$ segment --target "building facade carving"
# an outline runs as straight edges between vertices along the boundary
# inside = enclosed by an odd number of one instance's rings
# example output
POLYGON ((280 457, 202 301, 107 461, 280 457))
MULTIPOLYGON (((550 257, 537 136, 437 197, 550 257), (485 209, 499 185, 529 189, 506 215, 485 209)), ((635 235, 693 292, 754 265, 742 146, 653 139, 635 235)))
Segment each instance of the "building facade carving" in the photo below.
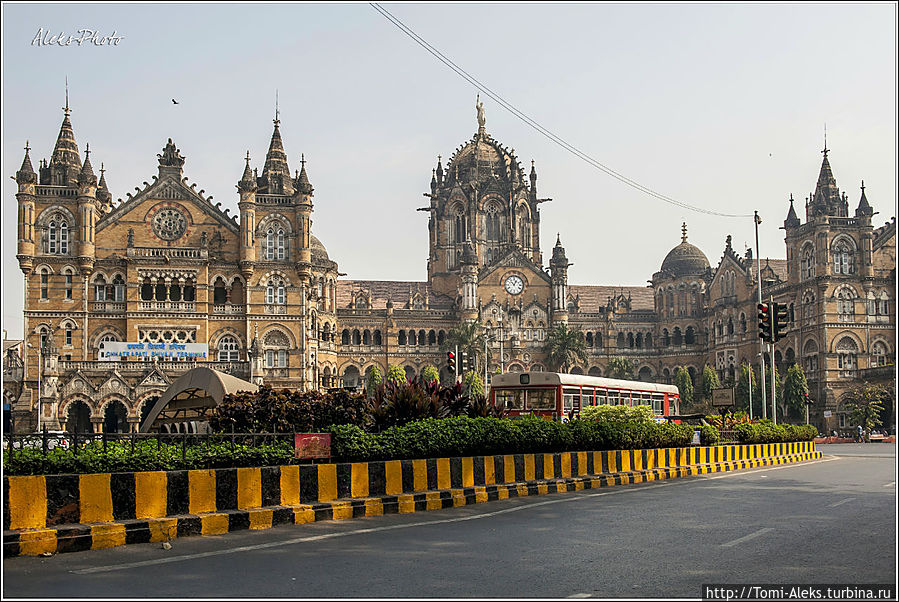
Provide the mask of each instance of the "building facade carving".
MULTIPOLYGON (((232 215, 183 174, 187 160, 170 138, 158 157, 157 174, 114 203, 102 167, 96 178, 87 148, 82 163, 67 106, 53 154, 34 171, 28 146, 17 174, 19 213, 17 255, 25 280, 25 333, 19 379, 3 390, 19 432, 42 426, 84 430, 135 431, 145 413, 171 382, 197 363, 190 361, 99 361, 101 346, 108 342, 207 343, 207 365, 253 382, 303 389, 359 386, 371 368, 399 364, 413 377, 429 364, 443 369, 444 343, 453 326, 473 320, 485 326, 495 363, 507 371, 549 370, 542 349, 549 330, 564 323, 583 331, 590 360, 572 371, 602 376, 612 356, 633 358, 639 379, 671 383, 676 367, 686 367, 697 382, 708 363, 724 382, 737 376, 742 362, 757 364, 757 277, 751 249, 738 256, 728 235, 722 255, 714 267, 702 251, 688 242, 687 226, 646 286, 570 285, 570 263, 558 235, 546 268, 540 246, 540 207, 535 162, 526 174, 515 152, 487 133, 483 105, 478 103, 478 132, 454 151, 445 167, 439 155, 430 181, 427 277, 424 281, 346 280, 312 231, 313 192, 304 163, 291 175, 277 117, 260 176, 247 151, 243 172, 236 185, 239 213, 232 215)), ((811 415, 820 428, 836 428, 841 420, 842 397, 860 378, 892 382, 895 353, 895 218, 875 229, 863 185, 854 217, 849 215, 848 197, 837 188, 826 151, 816 187, 806 200, 806 222, 800 222, 790 198, 785 227, 786 259, 764 259, 761 274, 763 296, 790 306, 796 326, 776 345, 775 360, 782 372, 795 361, 805 368, 816 403, 811 415)))

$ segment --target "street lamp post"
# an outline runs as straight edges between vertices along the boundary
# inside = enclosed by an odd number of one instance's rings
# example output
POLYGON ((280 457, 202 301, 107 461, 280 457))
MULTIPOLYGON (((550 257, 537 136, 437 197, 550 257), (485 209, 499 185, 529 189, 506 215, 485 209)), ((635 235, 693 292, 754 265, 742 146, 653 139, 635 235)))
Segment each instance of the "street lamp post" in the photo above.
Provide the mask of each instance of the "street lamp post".
MULTIPOLYGON (((38 367, 37 390, 37 423, 36 432, 40 432, 41 428, 41 416, 42 410, 41 397, 41 393, 42 357, 43 345, 39 344, 37 348, 38 352, 38 367)), ((34 347, 31 343, 27 343, 28 348, 34 349, 34 347)))

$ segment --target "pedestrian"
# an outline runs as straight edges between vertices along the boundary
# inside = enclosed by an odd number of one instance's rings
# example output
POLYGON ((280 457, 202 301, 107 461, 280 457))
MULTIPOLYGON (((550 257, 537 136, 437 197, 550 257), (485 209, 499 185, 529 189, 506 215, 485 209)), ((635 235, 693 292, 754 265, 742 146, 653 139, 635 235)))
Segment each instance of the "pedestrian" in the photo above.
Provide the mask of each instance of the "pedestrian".
POLYGON ((857 425, 857 437, 856 441, 859 442, 864 442, 863 435, 863 429, 861 425, 857 425))

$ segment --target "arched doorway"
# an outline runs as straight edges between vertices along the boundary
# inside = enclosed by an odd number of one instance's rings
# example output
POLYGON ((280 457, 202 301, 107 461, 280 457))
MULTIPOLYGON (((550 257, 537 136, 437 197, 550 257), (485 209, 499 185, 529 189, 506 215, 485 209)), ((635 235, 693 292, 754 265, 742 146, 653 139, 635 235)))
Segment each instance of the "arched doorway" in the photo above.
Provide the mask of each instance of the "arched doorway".
POLYGON ((124 405, 119 401, 111 401, 106 406, 104 414, 103 432, 108 433, 124 433, 128 431, 127 419, 127 411, 124 405))
POLYGON ((90 408, 82 401, 75 401, 69 406, 67 414, 66 431, 74 433, 93 433, 90 419, 91 415, 90 408))
POLYGON ((343 377, 343 388, 356 388, 360 386, 361 380, 361 376, 358 368, 351 365, 345 369, 343 377))
POLYGON ((645 382, 653 382, 652 373, 651 369, 646 366, 639 369, 638 376, 638 380, 645 382))

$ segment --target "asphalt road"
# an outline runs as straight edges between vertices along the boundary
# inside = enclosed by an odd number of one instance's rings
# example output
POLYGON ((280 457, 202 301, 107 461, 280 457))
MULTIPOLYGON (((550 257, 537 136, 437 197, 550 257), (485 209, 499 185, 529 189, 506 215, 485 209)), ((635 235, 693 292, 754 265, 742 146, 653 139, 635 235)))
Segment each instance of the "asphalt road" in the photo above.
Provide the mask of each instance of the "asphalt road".
POLYGON ((604 489, 499 501, 449 510, 320 523, 174 540, 169 551, 154 543, 47 557, 19 557, 4 561, 3 596, 8 597, 70 598, 75 597, 228 597, 380 598, 533 597, 700 597, 702 583, 896 583, 896 449, 895 444, 819 445, 826 458, 818 461, 604 489))

